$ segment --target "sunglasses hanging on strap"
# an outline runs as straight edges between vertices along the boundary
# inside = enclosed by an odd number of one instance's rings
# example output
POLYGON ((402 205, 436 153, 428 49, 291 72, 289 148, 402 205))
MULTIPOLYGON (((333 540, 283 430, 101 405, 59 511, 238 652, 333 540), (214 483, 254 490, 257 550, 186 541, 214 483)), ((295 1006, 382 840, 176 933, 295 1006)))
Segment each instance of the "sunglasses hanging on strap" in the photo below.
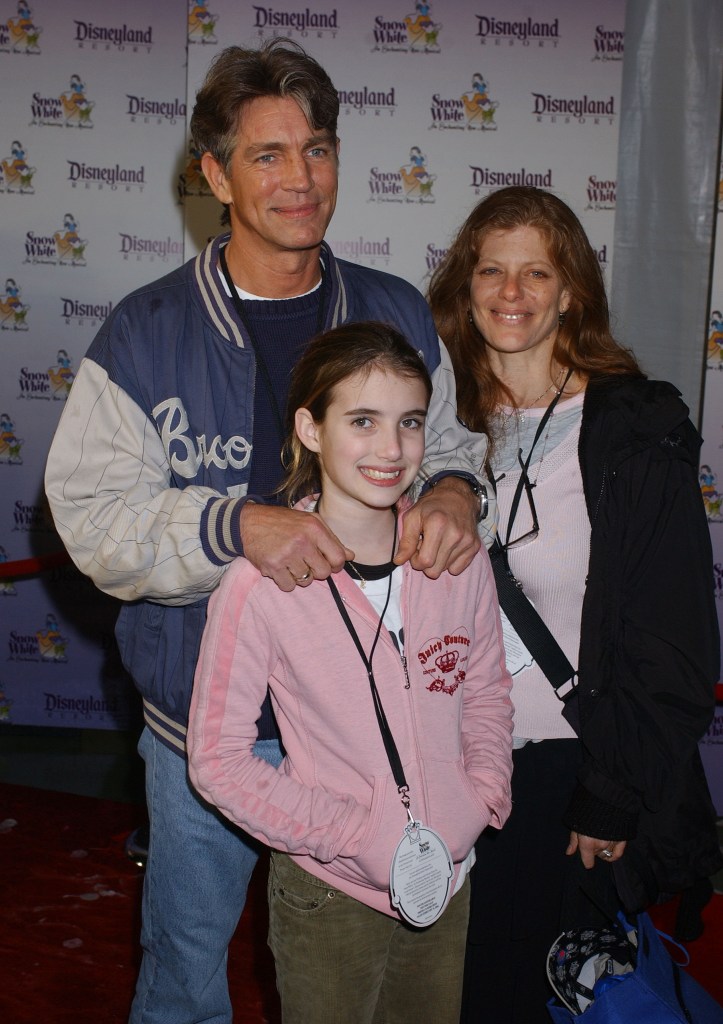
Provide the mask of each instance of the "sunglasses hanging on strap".
MULTIPOLYGON (((552 686, 557 697, 564 705, 563 715, 575 731, 580 732, 576 701, 572 700, 576 692, 576 671, 546 624, 525 594, 520 583, 510 568, 506 545, 502 544, 498 536, 489 552, 500 606, 518 635, 552 686)), ((541 420, 525 463, 520 459, 522 470, 512 503, 511 520, 516 514, 523 488, 529 486, 528 471, 534 448, 549 419, 569 377, 570 373, 550 404, 541 420)), ((494 477, 488 465, 487 470, 488 477, 494 486, 494 477)), ((508 528, 508 538, 511 531, 511 522, 508 528)))

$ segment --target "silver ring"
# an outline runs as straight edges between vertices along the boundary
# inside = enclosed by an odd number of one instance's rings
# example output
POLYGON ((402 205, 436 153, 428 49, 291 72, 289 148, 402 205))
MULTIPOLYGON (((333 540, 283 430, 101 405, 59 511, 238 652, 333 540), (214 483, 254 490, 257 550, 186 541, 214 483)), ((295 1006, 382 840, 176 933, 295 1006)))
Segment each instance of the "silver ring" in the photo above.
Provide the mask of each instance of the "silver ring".
POLYGON ((608 859, 612 857, 613 856, 613 852, 609 849, 604 849, 600 851, 601 856, 602 856, 608 859))
POLYGON ((309 568, 306 573, 300 577, 294 576, 295 582, 299 583, 307 581, 311 577, 312 573, 309 568))

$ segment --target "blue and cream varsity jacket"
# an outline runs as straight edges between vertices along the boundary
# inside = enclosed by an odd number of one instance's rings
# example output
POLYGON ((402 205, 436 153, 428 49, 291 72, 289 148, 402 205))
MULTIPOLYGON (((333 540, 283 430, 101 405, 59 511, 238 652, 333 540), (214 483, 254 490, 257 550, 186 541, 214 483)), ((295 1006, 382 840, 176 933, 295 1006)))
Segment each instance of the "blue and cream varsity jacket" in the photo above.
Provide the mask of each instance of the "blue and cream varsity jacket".
MULTIPOLYGON (((124 601, 116 631, 122 659, 143 697, 146 722, 168 746, 184 755, 188 710, 208 598, 235 557, 243 553, 239 531, 240 509, 246 499, 253 449, 253 399, 256 380, 256 357, 218 273, 218 250, 229 238, 221 235, 185 266, 123 298, 100 330, 80 366, 50 450, 44 482, 56 527, 76 565, 102 590, 124 601)), ((417 485, 447 471, 480 476, 487 440, 464 429, 457 419, 453 371, 424 300, 413 286, 397 277, 335 259, 326 244, 322 248, 329 298, 325 330, 350 321, 377 320, 395 324, 421 353, 435 384, 427 422, 426 459, 417 485)), ((494 527, 494 509, 482 525, 494 527)))

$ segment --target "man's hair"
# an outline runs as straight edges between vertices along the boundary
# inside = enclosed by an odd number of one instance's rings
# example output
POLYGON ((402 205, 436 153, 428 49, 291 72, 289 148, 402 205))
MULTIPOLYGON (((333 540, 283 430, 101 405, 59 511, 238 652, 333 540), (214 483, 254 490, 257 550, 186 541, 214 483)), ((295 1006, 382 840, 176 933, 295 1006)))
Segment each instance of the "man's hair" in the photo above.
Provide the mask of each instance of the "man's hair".
POLYGON ((297 44, 289 39, 278 38, 266 42, 260 49, 247 49, 236 46, 227 47, 215 58, 197 95, 190 125, 193 140, 200 152, 209 152, 228 174, 244 106, 255 99, 267 97, 290 98, 296 101, 314 132, 328 133, 331 139, 336 140, 339 105, 338 93, 325 70, 297 44))
POLYGON ((296 410, 306 408, 316 424, 321 424, 334 397, 334 389, 344 381, 357 374, 369 375, 374 369, 401 377, 420 380, 425 387, 428 403, 432 392, 432 382, 421 356, 397 329, 381 322, 363 321, 343 325, 319 335, 311 342, 292 373, 287 406, 287 436, 283 452, 286 474, 279 491, 291 503, 321 489, 319 457, 304 446, 295 432, 294 421, 296 410))

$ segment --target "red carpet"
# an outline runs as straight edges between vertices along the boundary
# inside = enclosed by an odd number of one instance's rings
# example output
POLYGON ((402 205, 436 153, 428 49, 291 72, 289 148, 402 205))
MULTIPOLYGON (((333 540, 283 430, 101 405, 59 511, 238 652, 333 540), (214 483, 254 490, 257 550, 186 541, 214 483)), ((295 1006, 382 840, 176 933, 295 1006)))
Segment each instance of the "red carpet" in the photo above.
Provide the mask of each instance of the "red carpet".
MULTIPOLYGON (((0 1022, 10 1024, 126 1024, 138 962, 139 909, 143 873, 124 854, 124 842, 129 833, 145 819, 142 807, 10 785, 0 785, 0 878, 3 926, 0 935, 0 1022)), ((236 1024, 280 1024, 271 957, 266 946, 265 863, 255 873, 246 910, 230 951, 230 976, 236 1024)), ((690 972, 723 1004, 723 895, 715 895, 702 916, 706 926, 703 937, 689 945, 690 972)), ((673 931, 675 908, 673 901, 654 910, 656 924, 665 931, 673 931)))
MULTIPOLYGON (((130 832, 145 819, 143 807, 10 785, 0 785, 0 895, 3 925, 0 934, 0 1022, 10 1024, 126 1024, 137 972, 140 903, 143 873, 125 856, 124 843, 130 832)), ((249 901, 230 951, 230 972, 235 1024, 280 1024, 271 955, 266 946, 266 867, 261 863, 254 875, 249 901)))

